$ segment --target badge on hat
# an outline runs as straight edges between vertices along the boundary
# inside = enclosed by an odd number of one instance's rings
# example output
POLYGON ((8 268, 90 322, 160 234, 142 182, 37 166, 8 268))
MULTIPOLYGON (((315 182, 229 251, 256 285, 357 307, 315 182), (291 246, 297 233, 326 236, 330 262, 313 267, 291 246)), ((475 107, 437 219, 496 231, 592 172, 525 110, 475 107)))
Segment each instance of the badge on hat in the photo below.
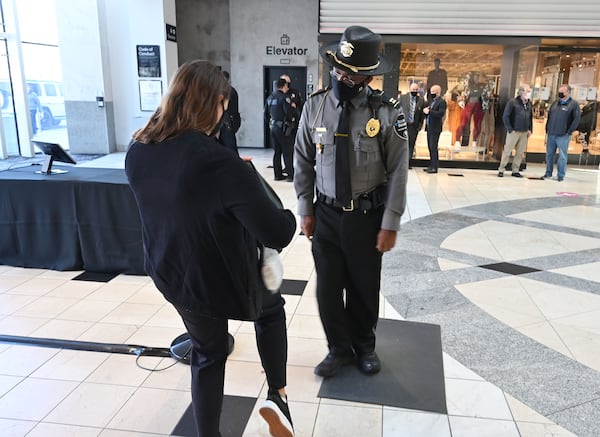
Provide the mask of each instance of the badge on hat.
POLYGON ((341 55, 347 58, 352 56, 352 55, 354 51, 354 47, 351 42, 346 41, 342 41, 339 48, 341 55))
POLYGON ((366 127, 366 132, 369 137, 374 137, 379 133, 380 129, 380 121, 377 119, 372 118, 367 122, 366 127))

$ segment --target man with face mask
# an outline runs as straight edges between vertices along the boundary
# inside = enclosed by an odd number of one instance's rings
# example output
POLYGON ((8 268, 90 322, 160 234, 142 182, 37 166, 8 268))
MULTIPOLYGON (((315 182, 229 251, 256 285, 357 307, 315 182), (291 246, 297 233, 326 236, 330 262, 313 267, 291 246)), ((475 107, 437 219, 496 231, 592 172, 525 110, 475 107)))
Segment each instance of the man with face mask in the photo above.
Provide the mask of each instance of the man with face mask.
POLYGON ((571 87, 567 84, 562 84, 558 90, 558 98, 551 106, 548 112, 548 117, 546 125, 546 132, 547 136, 546 145, 546 171, 542 179, 550 179, 552 176, 556 151, 558 147, 559 153, 557 164, 557 179, 560 183, 565 177, 568 157, 568 148, 571 136, 578 126, 581 114, 579 104, 570 97, 571 87))
POLYGON ((293 127, 294 119, 297 118, 297 111, 290 98, 287 94, 288 90, 288 86, 285 79, 281 78, 276 81, 276 89, 267 99, 265 105, 265 116, 269 121, 271 144, 274 150, 273 165, 275 181, 286 180, 290 182, 293 181, 294 174, 293 157, 293 127), (282 155, 287 175, 288 176, 284 176, 281 161, 282 155))
POLYGON ((409 160, 414 158, 414 149, 418 133, 422 127, 424 118, 423 109, 425 105, 424 98, 419 95, 420 88, 417 82, 410 83, 410 92, 407 94, 403 94, 400 98, 401 105, 406 118, 408 135, 409 149, 409 160))
POLYGON ((331 87, 313 93, 304 106, 295 145, 295 186, 302 231, 311 241, 317 276, 317 297, 320 315, 328 343, 329 353, 315 369, 315 374, 324 377, 334 376, 343 366, 355 363, 364 374, 376 374, 382 367, 375 350, 375 331, 378 319, 380 278, 382 255, 394 247, 402 213, 405 207, 408 166, 408 136, 403 112, 397 100, 388 99, 368 86, 374 76, 383 74, 391 68, 380 52, 381 37, 364 27, 352 26, 344 31, 339 43, 321 48, 321 57, 332 66, 331 87))
POLYGON ((508 102, 503 113, 503 122, 507 132, 507 135, 499 168, 498 177, 503 177, 505 169, 513 149, 516 149, 511 168, 513 177, 521 178, 522 176, 519 171, 523 153, 525 152, 528 140, 533 130, 533 114, 532 107, 529 96, 530 90, 525 85, 518 88, 517 97, 508 102))

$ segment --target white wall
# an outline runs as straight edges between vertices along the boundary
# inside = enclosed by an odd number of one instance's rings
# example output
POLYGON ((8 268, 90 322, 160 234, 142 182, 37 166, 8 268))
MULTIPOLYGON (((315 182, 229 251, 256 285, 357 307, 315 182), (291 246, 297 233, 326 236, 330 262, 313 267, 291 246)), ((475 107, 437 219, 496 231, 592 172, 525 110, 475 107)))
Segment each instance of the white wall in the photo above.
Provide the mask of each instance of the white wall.
POLYGON ((230 0, 231 56, 231 83, 238 90, 242 125, 237 137, 239 147, 263 147, 263 66, 281 66, 280 58, 290 59, 289 66, 307 66, 307 78, 312 75, 314 87, 317 91, 318 69, 318 48, 317 33, 318 0, 230 0), (290 47, 308 48, 307 54, 302 56, 270 56, 266 54, 266 45, 281 46, 280 39, 283 34, 287 34, 291 39, 290 47))
POLYGON ((102 44, 99 26, 98 0, 81 0, 74 2, 67 0, 55 0, 58 33, 61 46, 61 58, 63 77, 63 92, 68 100, 89 101, 95 101, 96 93, 104 91, 104 68, 102 60, 102 49, 106 49, 106 44, 102 44))
POLYGON ((177 58, 176 43, 166 40, 166 22, 175 26, 175 0, 103 0, 106 6, 107 39, 109 48, 110 73, 113 78, 112 87, 105 97, 112 100, 114 105, 115 130, 117 150, 125 150, 133 132, 145 124, 152 112, 141 111, 140 105, 136 45, 159 45, 161 61, 161 77, 145 79, 161 79, 164 95, 170 78, 177 68, 177 58))

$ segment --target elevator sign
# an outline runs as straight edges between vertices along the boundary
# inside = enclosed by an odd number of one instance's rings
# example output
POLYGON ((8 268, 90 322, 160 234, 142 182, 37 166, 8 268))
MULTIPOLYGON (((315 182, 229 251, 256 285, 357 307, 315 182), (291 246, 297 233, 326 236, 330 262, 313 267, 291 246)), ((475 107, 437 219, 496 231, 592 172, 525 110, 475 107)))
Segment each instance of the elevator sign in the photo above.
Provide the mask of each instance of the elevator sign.
POLYGON ((266 56, 306 56, 308 48, 303 48, 295 46, 291 46, 291 39, 287 34, 283 34, 280 38, 279 45, 266 45, 266 56))

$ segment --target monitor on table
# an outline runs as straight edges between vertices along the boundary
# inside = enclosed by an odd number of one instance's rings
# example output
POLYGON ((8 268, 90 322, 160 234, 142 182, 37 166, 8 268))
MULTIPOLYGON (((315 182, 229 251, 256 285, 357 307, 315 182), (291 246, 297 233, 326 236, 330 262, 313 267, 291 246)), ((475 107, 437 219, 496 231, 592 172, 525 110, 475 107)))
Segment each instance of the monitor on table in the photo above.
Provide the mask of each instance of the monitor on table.
POLYGON ((36 141, 31 142, 45 154, 45 159, 42 165, 42 170, 35 172, 42 174, 57 174, 66 173, 67 170, 52 169, 52 165, 54 161, 65 162, 65 163, 76 164, 76 162, 59 144, 55 143, 36 141))

